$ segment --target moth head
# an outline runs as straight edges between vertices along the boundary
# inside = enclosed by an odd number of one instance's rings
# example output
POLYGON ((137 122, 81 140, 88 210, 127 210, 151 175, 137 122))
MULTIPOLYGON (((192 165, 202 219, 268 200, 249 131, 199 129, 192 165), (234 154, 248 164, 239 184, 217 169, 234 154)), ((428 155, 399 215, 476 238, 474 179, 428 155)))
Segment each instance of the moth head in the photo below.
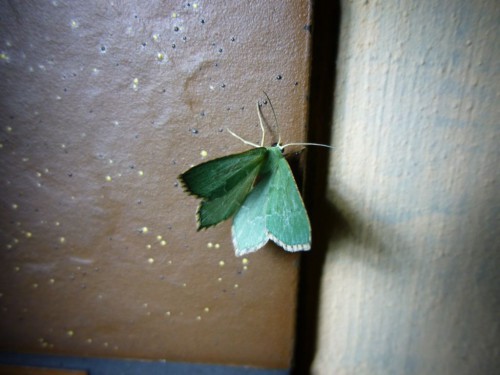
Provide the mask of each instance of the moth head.
POLYGON ((282 154, 284 154, 285 146, 286 145, 283 145, 279 142, 275 142, 270 146, 279 148, 282 154))

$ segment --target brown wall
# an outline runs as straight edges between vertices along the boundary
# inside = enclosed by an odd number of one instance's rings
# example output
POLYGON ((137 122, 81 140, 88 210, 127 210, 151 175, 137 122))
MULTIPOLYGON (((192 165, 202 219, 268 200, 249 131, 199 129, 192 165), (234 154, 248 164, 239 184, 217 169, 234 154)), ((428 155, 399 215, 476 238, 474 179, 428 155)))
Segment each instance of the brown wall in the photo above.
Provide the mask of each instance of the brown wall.
MULTIPOLYGON (((267 92, 273 101, 285 143, 304 140, 309 82, 310 9, 308 2, 227 2, 223 1, 191 2, 53 2, 2 2, 0 40, 1 143, 0 282, 0 350, 88 356, 222 363, 283 368, 289 367, 293 350, 298 258, 272 245, 244 259, 235 257, 230 238, 230 222, 202 232, 195 232, 196 200, 183 192, 176 177, 193 164, 248 148, 228 134, 227 128, 254 142, 260 139, 255 103, 267 92)), ((273 120, 268 106, 263 107, 264 117, 273 120)))

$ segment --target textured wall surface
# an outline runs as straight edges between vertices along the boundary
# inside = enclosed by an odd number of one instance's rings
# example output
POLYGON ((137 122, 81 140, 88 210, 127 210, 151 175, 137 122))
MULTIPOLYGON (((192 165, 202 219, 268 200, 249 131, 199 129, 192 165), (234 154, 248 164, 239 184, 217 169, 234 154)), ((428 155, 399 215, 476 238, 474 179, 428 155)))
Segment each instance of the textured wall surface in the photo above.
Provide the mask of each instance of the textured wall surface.
MULTIPOLYGON (((78 2, 60 0, 40 2, 0 1, 0 160, 0 350, 63 355, 202 362, 285 368, 290 366, 294 337, 298 257, 271 245, 243 259, 235 257, 228 222, 206 231, 196 232, 195 214, 198 201, 184 192, 176 179, 180 173, 203 161, 249 148, 228 134, 227 127, 250 141, 259 141, 261 135, 255 103, 265 101, 264 90, 272 97, 284 142, 301 141, 305 133, 309 69, 310 15, 309 2, 145 1, 100 1, 78 2)), ((263 105, 264 118, 273 119, 269 105, 263 105)))
POLYGON ((498 36, 499 5, 497 1, 448 1, 343 1, 342 6, 342 29, 335 106, 333 143, 336 147, 331 163, 328 198, 341 212, 346 224, 344 229, 330 228, 332 236, 322 279, 319 340, 314 367, 315 374, 492 374, 500 367, 499 318, 500 314, 499 243, 499 136, 500 42, 498 36))

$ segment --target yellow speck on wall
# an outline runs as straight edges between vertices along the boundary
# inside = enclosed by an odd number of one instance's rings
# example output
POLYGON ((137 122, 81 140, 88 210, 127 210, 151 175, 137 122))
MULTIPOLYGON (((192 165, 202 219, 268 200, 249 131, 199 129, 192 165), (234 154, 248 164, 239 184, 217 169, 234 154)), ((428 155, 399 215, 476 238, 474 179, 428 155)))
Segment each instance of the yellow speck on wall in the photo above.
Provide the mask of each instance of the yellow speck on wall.
POLYGON ((132 83, 132 87, 134 91, 137 91, 138 90, 139 80, 138 78, 134 78, 132 83))

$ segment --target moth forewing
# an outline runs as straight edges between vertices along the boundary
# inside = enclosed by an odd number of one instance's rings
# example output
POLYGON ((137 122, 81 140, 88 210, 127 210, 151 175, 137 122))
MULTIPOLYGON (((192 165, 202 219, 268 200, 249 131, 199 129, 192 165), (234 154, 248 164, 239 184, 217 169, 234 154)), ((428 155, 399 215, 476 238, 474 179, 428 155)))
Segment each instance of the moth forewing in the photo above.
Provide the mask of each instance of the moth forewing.
POLYGON ((267 217, 266 227, 268 232, 269 238, 288 251, 309 250, 311 241, 311 228, 306 209, 289 165, 284 156, 280 153, 276 160, 277 165, 270 184, 268 196, 267 217))
POLYGON ((239 208, 251 189, 267 156, 266 151, 263 147, 246 151, 242 153, 227 156, 212 160, 193 167, 178 177, 186 191, 203 199, 198 207, 196 216, 199 230, 213 226, 231 217, 239 208))
POLYGON ((237 257, 257 250, 271 240, 287 251, 310 250, 311 230, 306 211, 288 163, 283 156, 279 147, 267 147, 269 154, 268 161, 261 171, 264 176, 248 196, 234 217, 232 231, 233 242, 237 257))

